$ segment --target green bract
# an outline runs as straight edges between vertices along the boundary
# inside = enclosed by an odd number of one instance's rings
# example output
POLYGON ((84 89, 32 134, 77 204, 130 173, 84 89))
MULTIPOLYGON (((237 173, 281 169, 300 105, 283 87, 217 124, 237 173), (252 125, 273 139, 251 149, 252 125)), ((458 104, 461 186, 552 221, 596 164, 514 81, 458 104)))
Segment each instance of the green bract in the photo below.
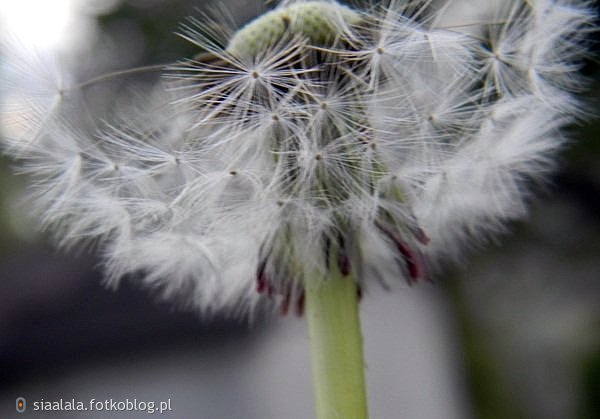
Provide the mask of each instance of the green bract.
POLYGON ((316 45, 324 45, 333 42, 343 29, 343 26, 357 24, 360 20, 360 15, 349 8, 335 3, 328 3, 313 1, 295 4, 269 12, 252 21, 237 32, 228 44, 227 52, 238 57, 252 57, 268 46, 272 45, 289 36, 298 36, 305 37, 312 43, 316 45))

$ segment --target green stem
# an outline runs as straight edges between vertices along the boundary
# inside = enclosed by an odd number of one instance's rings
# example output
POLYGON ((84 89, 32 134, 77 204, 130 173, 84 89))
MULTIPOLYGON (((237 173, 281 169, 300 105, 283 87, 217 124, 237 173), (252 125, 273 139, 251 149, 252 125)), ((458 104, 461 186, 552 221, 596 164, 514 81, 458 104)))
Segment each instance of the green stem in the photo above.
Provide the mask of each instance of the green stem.
POLYGON ((365 388, 362 340, 358 310, 358 301, 357 286, 352 276, 344 276, 336 269, 331 269, 327 278, 317 277, 306 279, 306 315, 308 321, 317 419, 367 419, 367 408, 365 388))

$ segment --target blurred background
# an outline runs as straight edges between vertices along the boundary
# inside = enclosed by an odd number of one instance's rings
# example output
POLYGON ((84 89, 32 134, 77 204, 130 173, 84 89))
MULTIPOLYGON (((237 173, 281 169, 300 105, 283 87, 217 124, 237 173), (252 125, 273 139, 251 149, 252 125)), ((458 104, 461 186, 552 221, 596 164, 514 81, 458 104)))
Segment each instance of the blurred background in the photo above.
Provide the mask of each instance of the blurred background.
MULTIPOLYGON (((573 145, 562 154, 560 169, 533 205, 528 220, 510 225, 511 234, 470 257, 438 278, 436 285, 421 284, 411 289, 399 285, 390 292, 374 290, 363 299, 362 310, 371 418, 378 419, 408 418, 413 419, 600 419, 600 128, 599 113, 600 67, 593 58, 582 69, 591 84, 585 99, 591 117, 569 129, 573 145)), ((16 417, 15 398, 24 396, 28 401, 91 400, 171 401, 166 417, 213 419, 305 419, 313 416, 307 332, 302 318, 260 318, 251 324, 225 317, 205 319, 157 300, 152 294, 125 281, 117 291, 105 289, 94 251, 64 252, 54 250, 45 234, 37 231, 23 203, 24 178, 12 175, 9 161, 0 160, 0 418, 16 417)), ((108 72, 141 65, 169 63, 198 51, 174 34, 186 16, 197 16, 218 2, 177 0, 0 0, 0 78, 17 52, 1 40, 17 38, 41 53, 58 53, 84 80, 108 72)), ((110 81, 111 87, 93 86, 90 97, 109 104, 111 91, 154 83, 160 75, 151 72, 110 81)), ((28 412, 24 416, 72 418, 139 418, 152 416, 145 412, 28 412)), ((226 0, 222 1, 238 23, 243 23, 267 7, 258 1, 226 0)), ((456 1, 455 15, 464 16, 477 12, 471 3, 456 1)), ((7 112, 0 111, 0 132, 10 130, 7 112)))

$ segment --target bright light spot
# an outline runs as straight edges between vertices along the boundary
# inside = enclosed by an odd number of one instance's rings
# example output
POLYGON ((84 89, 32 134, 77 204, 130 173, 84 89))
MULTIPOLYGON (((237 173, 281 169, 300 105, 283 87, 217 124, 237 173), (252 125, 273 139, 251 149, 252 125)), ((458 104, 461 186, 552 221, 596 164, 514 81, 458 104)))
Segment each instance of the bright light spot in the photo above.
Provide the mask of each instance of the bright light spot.
POLYGON ((68 30, 76 18, 72 0, 0 0, 0 25, 3 31, 2 36, 15 37, 25 44, 42 49, 54 49, 67 40, 68 30))

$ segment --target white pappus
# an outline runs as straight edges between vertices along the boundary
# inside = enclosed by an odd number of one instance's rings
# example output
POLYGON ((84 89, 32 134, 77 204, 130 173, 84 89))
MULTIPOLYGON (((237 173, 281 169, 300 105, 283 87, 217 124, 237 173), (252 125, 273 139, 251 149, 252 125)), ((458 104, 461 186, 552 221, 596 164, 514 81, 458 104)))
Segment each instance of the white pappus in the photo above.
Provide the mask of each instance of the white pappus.
POLYGON ((20 129, 7 129, 4 149, 31 178, 36 213, 62 245, 79 246, 82 241, 98 241, 111 282, 131 273, 167 296, 181 296, 198 310, 248 312, 264 293, 277 301, 282 311, 303 309, 303 279, 335 268, 364 287, 374 280, 386 285, 402 277, 410 284, 429 277, 440 260, 456 257, 464 248, 501 231, 506 221, 525 215, 529 184, 544 178, 564 140, 559 130, 581 111, 573 93, 582 86, 577 70, 586 48, 594 16, 585 0, 509 0, 494 7, 489 19, 450 24, 444 19, 453 2, 435 8, 428 2, 393 0, 352 7, 332 1, 284 1, 236 31, 191 20, 184 26, 182 36, 198 46, 198 55, 164 70, 164 80, 139 107, 114 120, 101 122, 79 110, 86 82, 71 76, 47 77, 41 68, 35 71, 44 87, 32 92, 10 79, 22 77, 19 71, 4 75, 4 120, 20 129))

